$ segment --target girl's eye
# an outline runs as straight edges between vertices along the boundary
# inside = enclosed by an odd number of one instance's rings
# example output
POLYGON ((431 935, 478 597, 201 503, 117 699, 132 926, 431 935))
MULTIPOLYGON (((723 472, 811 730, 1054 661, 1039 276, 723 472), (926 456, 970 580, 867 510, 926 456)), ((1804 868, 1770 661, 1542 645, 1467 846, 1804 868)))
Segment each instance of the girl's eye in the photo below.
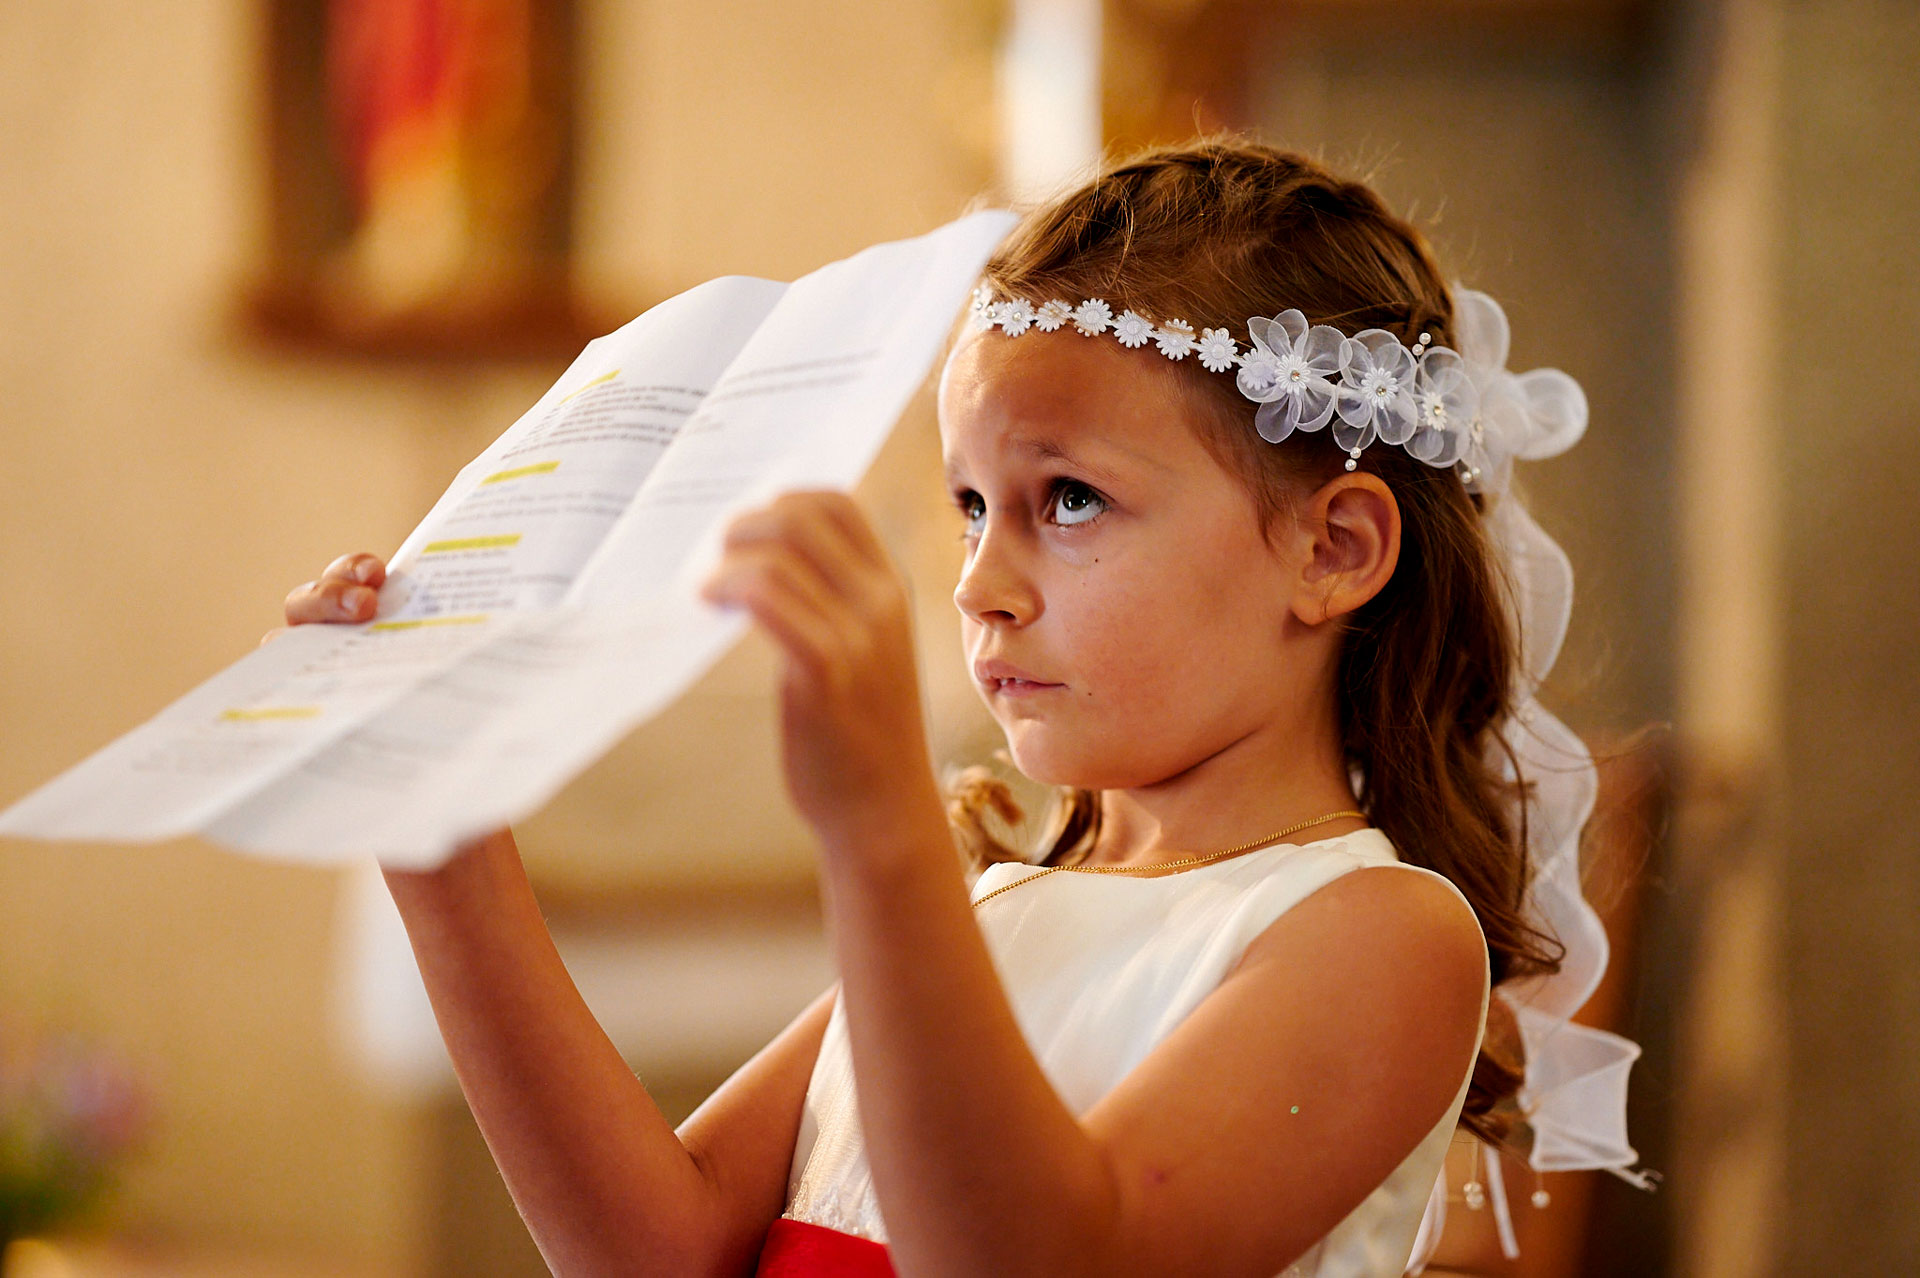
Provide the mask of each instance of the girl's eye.
MULTIPOLYGON (((1106 500, 1094 489, 1082 482, 1069 479, 1055 481, 1047 509, 1057 526, 1067 527, 1087 524, 1098 518, 1107 508, 1106 500)), ((966 527, 961 535, 963 540, 978 537, 986 512, 984 499, 977 492, 965 491, 957 495, 956 504, 966 519, 966 527)))
POLYGON ((961 494, 956 502, 968 522, 962 534, 963 539, 970 538, 978 534, 980 521, 985 517, 985 500, 978 494, 970 491, 961 494))
POLYGON ((1089 523, 1106 509, 1106 503, 1095 490, 1080 481, 1062 480, 1055 489, 1052 508, 1058 512, 1056 522, 1064 527, 1089 523))

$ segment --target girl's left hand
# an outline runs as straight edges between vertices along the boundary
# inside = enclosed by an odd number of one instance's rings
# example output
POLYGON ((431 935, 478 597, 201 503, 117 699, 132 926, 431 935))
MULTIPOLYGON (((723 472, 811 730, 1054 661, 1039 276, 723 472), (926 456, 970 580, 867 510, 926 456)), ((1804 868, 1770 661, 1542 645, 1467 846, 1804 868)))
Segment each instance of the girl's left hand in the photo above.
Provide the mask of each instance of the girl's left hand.
POLYGON ((726 528, 721 563, 700 590, 703 600, 746 609, 780 646, 785 658, 781 690, 783 761, 789 790, 798 809, 830 846, 886 838, 903 823, 927 818, 944 827, 925 741, 906 582, 854 501, 842 491, 812 490, 784 494, 769 505, 742 513, 726 528))

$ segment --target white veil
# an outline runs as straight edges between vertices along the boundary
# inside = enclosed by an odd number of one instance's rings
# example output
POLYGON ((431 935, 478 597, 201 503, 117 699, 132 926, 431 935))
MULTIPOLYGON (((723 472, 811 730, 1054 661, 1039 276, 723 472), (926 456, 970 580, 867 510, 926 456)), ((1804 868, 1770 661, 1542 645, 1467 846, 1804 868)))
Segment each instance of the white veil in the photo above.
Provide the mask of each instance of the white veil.
MULTIPOLYGON (((1486 523, 1509 575, 1521 654, 1514 716, 1500 730, 1531 787, 1526 814, 1533 877, 1526 902, 1529 920, 1566 947, 1561 966, 1555 973, 1509 981, 1496 991, 1515 1016, 1526 1055, 1524 1082, 1517 1099, 1534 1135, 1528 1164, 1538 1172, 1603 1169, 1642 1189, 1652 1190, 1658 1173, 1629 1170, 1638 1157, 1626 1138, 1626 1092, 1629 1068, 1642 1051, 1637 1041, 1570 1021, 1601 981, 1609 958, 1608 935, 1582 891, 1578 843, 1597 794, 1597 770, 1585 743, 1539 703, 1535 695, 1552 668, 1566 634, 1573 596, 1572 568, 1565 554, 1508 490, 1513 460, 1559 455, 1583 436, 1589 414, 1580 385, 1559 369, 1543 368, 1516 375, 1506 370, 1510 332, 1504 311, 1491 297, 1454 284, 1456 346, 1480 395, 1484 432, 1464 458, 1479 474, 1467 487, 1491 496, 1486 523)), ((1488 1182, 1503 1250, 1510 1258, 1518 1254, 1497 1154, 1487 1158, 1488 1182)), ((1413 1273, 1419 1273, 1445 1218, 1444 1168, 1414 1249, 1413 1273)), ((1492 762, 1506 779, 1513 780, 1513 765, 1496 745, 1492 762)))

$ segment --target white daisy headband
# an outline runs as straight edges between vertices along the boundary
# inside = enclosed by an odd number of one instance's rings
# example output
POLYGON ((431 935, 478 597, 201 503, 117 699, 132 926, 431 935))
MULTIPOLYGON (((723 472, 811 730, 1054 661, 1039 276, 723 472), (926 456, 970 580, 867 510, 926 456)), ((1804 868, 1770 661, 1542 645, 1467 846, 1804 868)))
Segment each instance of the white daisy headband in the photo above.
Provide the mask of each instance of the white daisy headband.
MULTIPOLYGON (((1172 361, 1194 356, 1210 372, 1236 370, 1237 389, 1259 405, 1255 428, 1271 443, 1330 425, 1352 471, 1363 449, 1378 438, 1437 468, 1456 467, 1468 492, 1502 494, 1482 516, 1506 570, 1520 652, 1511 715, 1499 730, 1513 757, 1490 744, 1487 763, 1509 782, 1524 774, 1529 852, 1534 869, 1525 900, 1529 917, 1566 947, 1558 971, 1505 982, 1496 991, 1513 1012, 1526 1049, 1525 1080, 1516 1097, 1533 1133, 1527 1162, 1537 1172, 1602 1169, 1642 1189, 1652 1189, 1660 1173, 1631 1167, 1638 1156, 1626 1139, 1626 1076, 1642 1050, 1635 1040, 1571 1020, 1596 989, 1610 957, 1606 931, 1582 892, 1579 843, 1597 795, 1597 769, 1585 743, 1541 705, 1535 695, 1557 658, 1572 610, 1572 569, 1564 552, 1507 491, 1513 459, 1551 458, 1577 442, 1587 426, 1588 404, 1578 383, 1557 368, 1508 372, 1509 327, 1503 310, 1491 297, 1453 284, 1456 349, 1434 345, 1424 332, 1410 349, 1384 328, 1346 335, 1329 326, 1309 324, 1297 308, 1248 320, 1249 345, 1243 348, 1225 328, 1195 329, 1183 320, 1154 321, 1128 308, 1116 316, 1105 300, 995 300, 991 284, 975 289, 970 315, 976 329, 998 328, 1009 337, 1071 326, 1084 337, 1110 333, 1129 349, 1152 345, 1172 361)), ((1487 1185, 1468 1180, 1466 1204, 1477 1208, 1490 1197, 1502 1250, 1509 1258, 1519 1254, 1497 1156, 1486 1161, 1487 1185)), ((1442 1170, 1414 1245, 1420 1271, 1445 1220, 1446 1174, 1442 1170)))
POLYGON ((1183 319, 1156 322, 1128 308, 1116 316, 1106 300, 995 300, 992 285, 981 284, 974 293, 970 313, 974 326, 1017 337, 1032 329, 1050 333, 1070 325, 1084 337, 1110 333, 1125 347, 1137 349, 1151 342, 1162 355, 1177 362, 1191 356, 1212 373, 1234 370, 1240 393, 1261 405, 1254 422, 1262 438, 1277 444, 1296 431, 1316 431, 1331 424, 1334 442, 1348 454, 1348 471, 1374 439, 1402 447, 1413 457, 1436 468, 1457 467, 1468 492, 1504 491, 1510 459, 1552 456, 1574 443, 1584 429, 1587 403, 1576 382, 1555 368, 1514 375, 1505 369, 1509 331, 1503 310, 1487 295, 1455 286, 1459 350, 1435 345, 1424 331, 1410 348, 1385 329, 1369 328, 1350 337, 1327 325, 1311 325, 1297 308, 1249 319, 1246 349, 1223 327, 1197 331, 1183 319))

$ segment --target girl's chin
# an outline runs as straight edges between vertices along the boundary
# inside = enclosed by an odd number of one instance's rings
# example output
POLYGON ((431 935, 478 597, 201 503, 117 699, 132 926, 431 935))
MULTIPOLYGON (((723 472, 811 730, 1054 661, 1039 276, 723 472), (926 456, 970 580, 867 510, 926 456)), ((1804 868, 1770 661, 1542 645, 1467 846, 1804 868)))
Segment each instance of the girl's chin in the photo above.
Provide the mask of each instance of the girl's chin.
POLYGON ((1055 757, 1052 751, 1039 747, 1024 734, 1008 732, 1006 738, 1009 757, 1021 774, 1038 784, 1053 786, 1078 786, 1075 770, 1070 767, 1063 768, 1064 761, 1055 757))
POLYGON ((1008 733, 1008 756, 1020 773, 1037 784, 1090 790, 1127 789, 1149 784, 1155 779, 1144 776, 1136 760, 1117 759, 1110 756, 1090 756, 1082 752, 1061 752, 1027 735, 1008 733))

